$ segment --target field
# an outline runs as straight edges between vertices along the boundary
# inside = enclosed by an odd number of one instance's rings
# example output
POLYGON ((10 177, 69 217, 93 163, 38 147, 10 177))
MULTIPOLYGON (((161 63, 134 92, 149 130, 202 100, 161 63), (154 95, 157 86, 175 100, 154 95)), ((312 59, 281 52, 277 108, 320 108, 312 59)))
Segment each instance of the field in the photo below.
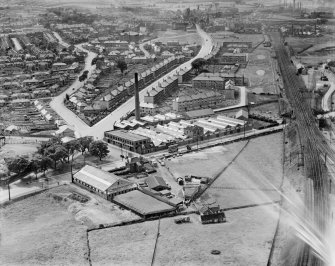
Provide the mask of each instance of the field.
POLYGON ((280 186, 282 178, 282 168, 281 164, 282 154, 282 139, 281 134, 273 134, 251 140, 241 154, 237 158, 219 177, 205 193, 200 200, 215 201, 223 208, 231 208, 248 205, 269 203, 281 199, 277 190, 280 186))
MULTIPOLYGON (((154 263, 158 265, 266 265, 270 247, 276 224, 277 214, 274 206, 263 206, 226 212, 227 223, 202 225, 197 215, 191 215, 191 224, 175 224, 172 218, 162 219, 160 223, 160 230, 154 263), (210 253, 212 249, 220 250, 221 254, 217 256, 210 253)), ((89 232, 89 237, 91 252, 92 265, 147 265, 151 263, 158 226, 158 220, 149 222, 89 232)))
POLYGON ((3 146, 2 146, 0 150, 0 160, 6 158, 13 158, 17 156, 28 156, 35 152, 37 152, 37 147, 38 149, 39 144, 7 144, 3 146))
POLYGON ((166 161, 166 165, 173 174, 175 176, 181 176, 190 175, 212 177, 228 164, 236 155, 243 147, 247 143, 243 142, 239 142, 230 145, 224 146, 220 146, 212 148, 199 152, 195 152, 187 154, 182 157, 177 157, 170 160, 171 161, 166 161))
POLYGON ((193 44, 195 43, 200 45, 201 44, 201 40, 200 36, 196 33, 189 33, 184 31, 178 30, 168 30, 166 31, 160 31, 157 33, 158 37, 155 41, 160 41, 163 43, 165 43, 169 41, 177 41, 183 44, 193 44))
POLYGON ((2 265, 87 265, 87 258, 86 228, 93 225, 96 226, 102 223, 110 223, 139 218, 131 212, 122 210, 116 205, 106 201, 86 191, 73 186, 61 186, 7 206, 1 209, 0 222, 1 233, 0 260, 2 265), (90 200, 84 203, 67 198, 74 192, 90 200))
POLYGON ((249 60, 248 64, 243 73, 249 82, 249 90, 258 94, 262 93, 271 94, 276 94, 277 90, 273 71, 274 67, 274 63, 270 55, 270 49, 260 46, 251 53, 249 55, 249 60))

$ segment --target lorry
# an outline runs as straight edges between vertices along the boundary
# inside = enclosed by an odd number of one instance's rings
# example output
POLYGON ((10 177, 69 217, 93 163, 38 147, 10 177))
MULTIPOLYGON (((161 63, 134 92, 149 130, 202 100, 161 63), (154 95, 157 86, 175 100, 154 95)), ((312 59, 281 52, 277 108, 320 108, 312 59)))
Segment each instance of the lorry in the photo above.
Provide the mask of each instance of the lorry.
POLYGON ((168 152, 170 153, 174 153, 178 152, 178 144, 172 144, 174 145, 170 145, 168 148, 168 152))

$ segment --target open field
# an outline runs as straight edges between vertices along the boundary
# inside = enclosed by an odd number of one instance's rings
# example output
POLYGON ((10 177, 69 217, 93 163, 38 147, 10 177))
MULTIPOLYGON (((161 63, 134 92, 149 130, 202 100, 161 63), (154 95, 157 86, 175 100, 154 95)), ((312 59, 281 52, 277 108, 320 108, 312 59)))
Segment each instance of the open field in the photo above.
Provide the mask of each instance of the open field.
POLYGON ((177 41, 183 44, 193 44, 195 43, 200 45, 201 44, 201 40, 200 36, 196 33, 189 33, 184 31, 178 30, 168 30, 166 31, 159 31, 158 34, 158 38, 154 40, 156 41, 160 41, 163 43, 165 43, 171 41, 177 41))
POLYGON ((37 152, 37 147, 38 149, 39 144, 6 144, 0 148, 0 160, 6 158, 13 158, 17 156, 28 156, 35 152, 37 152))
POLYGON ((177 157, 166 161, 166 165, 173 174, 175 176, 181 176, 190 175, 212 177, 229 163, 243 147, 245 144, 245 142, 239 142, 224 146, 220 146, 208 149, 198 152, 194 152, 186 154, 181 157, 177 157))
POLYGON ((71 202, 58 201, 44 193, 13 204, 1 210, 1 235, 0 258, 2 265, 83 265, 87 263, 86 258, 87 254, 85 226, 81 225, 66 211, 71 202))
POLYGON ((219 32, 211 33, 211 35, 214 39, 215 40, 219 42, 242 42, 240 41, 247 42, 252 42, 252 46, 254 47, 258 44, 264 40, 264 38, 262 34, 239 34, 227 31, 217 31, 219 32))
POLYGON ((262 93, 271 94, 277 94, 276 84, 274 81, 273 64, 273 60, 270 55, 270 49, 266 48, 261 45, 253 51, 255 52, 249 54, 249 61, 247 66, 244 70, 243 73, 249 82, 249 90, 258 94, 262 93))
POLYGON ((223 208, 229 208, 243 206, 253 204, 261 204, 279 200, 280 198, 279 193, 275 190, 279 188, 282 178, 282 138, 281 133, 264 136, 251 140, 241 154, 237 158, 232 165, 230 165, 202 196, 201 200, 210 201, 215 200, 223 208))
POLYGON ((87 191, 71 185, 58 187, 7 206, 1 209, 0 222, 1 233, 0 260, 2 265, 87 265, 87 261, 86 230, 87 226, 97 226, 101 223, 110 223, 136 219, 139 217, 128 211, 122 210, 117 206, 87 191), (89 200, 85 204, 69 198, 74 192, 89 200))
MULTIPOLYGON (((175 224, 173 218, 162 219, 160 225, 160 234, 158 240, 155 261, 155 265, 266 265, 267 260, 272 239, 275 229, 277 214, 274 206, 263 206, 226 212, 227 219, 228 223, 202 225, 199 220, 199 215, 191 215, 191 223, 185 224, 175 224), (221 254, 216 256, 209 253, 214 249, 220 250, 221 254)), ((152 257, 158 225, 158 221, 152 221, 143 223, 126 226, 95 231, 91 231, 89 235, 92 265, 146 265, 150 264, 152 257)))

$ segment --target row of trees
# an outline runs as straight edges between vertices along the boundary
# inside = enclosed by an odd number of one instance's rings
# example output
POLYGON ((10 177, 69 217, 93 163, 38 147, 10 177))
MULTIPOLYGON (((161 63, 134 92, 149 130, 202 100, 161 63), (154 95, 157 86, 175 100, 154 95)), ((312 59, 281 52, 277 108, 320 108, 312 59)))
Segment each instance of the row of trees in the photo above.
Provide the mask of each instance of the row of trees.
POLYGON ((43 172, 45 175, 45 171, 52 167, 56 170, 58 162, 73 164, 74 157, 76 152, 80 152, 84 156, 87 150, 91 155, 99 158, 100 161, 109 154, 108 146, 105 142, 101 141, 93 141, 93 137, 83 137, 66 143, 62 143, 59 138, 53 138, 46 142, 41 145, 38 150, 31 160, 29 160, 23 157, 18 157, 7 162, 8 167, 9 171, 13 172, 17 174, 21 174, 26 172, 31 171, 35 173, 36 177, 39 172, 43 172))

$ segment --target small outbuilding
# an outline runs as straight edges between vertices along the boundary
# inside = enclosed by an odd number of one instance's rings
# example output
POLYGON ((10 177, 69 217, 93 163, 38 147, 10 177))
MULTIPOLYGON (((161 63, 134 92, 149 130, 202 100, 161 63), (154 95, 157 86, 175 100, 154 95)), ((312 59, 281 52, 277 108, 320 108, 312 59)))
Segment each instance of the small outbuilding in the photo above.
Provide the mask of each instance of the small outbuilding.
POLYGON ((160 191, 168 189, 170 189, 170 188, 166 183, 162 177, 158 176, 153 176, 145 179, 145 181, 149 188, 153 190, 160 191))

